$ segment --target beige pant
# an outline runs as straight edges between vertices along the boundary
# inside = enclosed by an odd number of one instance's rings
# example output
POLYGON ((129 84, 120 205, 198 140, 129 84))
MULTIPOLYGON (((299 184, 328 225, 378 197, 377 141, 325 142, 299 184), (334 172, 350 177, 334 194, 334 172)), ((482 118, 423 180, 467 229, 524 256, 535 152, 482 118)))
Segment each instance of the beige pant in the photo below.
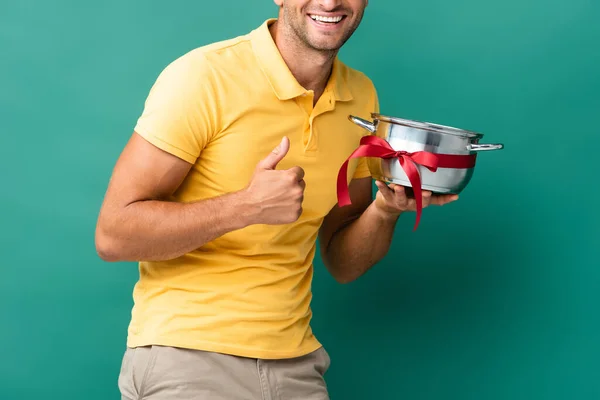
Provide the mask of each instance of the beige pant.
POLYGON ((201 351, 159 346, 128 348, 124 355, 118 383, 123 400, 181 400, 185 399, 204 400, 329 400, 327 388, 323 377, 330 364, 330 359, 326 351, 321 348, 305 356, 291 359, 277 360, 254 359, 201 351))

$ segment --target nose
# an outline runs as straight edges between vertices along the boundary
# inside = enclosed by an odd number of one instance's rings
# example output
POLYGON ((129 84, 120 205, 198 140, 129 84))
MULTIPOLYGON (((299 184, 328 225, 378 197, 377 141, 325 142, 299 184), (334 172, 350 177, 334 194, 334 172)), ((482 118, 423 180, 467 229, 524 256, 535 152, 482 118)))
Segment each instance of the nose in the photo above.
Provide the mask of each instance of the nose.
POLYGON ((342 4, 342 0, 317 0, 318 5, 325 11, 333 11, 342 4))

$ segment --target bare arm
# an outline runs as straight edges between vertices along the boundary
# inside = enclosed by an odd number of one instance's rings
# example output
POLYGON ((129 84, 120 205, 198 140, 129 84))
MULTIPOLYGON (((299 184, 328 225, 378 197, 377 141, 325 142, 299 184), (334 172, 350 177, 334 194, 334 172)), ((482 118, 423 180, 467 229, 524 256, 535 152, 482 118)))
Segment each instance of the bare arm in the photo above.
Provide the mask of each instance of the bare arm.
POLYGON ((98 218, 95 239, 97 252, 103 260, 112 261, 164 260, 175 258, 191 251, 229 232, 256 223, 278 224, 291 222, 299 217, 304 187, 303 171, 297 167, 286 170, 275 170, 277 163, 286 155, 289 145, 287 138, 258 164, 251 182, 243 190, 191 203, 179 203, 168 200, 184 179, 192 165, 157 148, 138 135, 134 133, 116 163, 98 218))
MULTIPOLYGON (((408 198, 402 186, 393 184, 389 186, 382 182, 377 182, 378 191, 374 202, 372 198, 372 178, 355 179, 349 184, 349 192, 352 204, 341 208, 336 205, 324 221, 320 231, 321 255, 325 265, 336 280, 342 283, 348 283, 360 277, 383 258, 389 250, 392 241, 396 223, 400 215, 407 211, 414 211, 416 207, 414 198, 408 198)), ((423 207, 446 204, 457 199, 457 196, 449 195, 432 196, 431 192, 423 190, 423 207)))
POLYGON ((247 222, 250 207, 238 193, 233 193, 220 197, 187 204, 172 202, 165 200, 175 192, 191 168, 191 164, 157 148, 134 133, 125 147, 116 164, 100 212, 96 229, 96 249, 101 258, 107 261, 157 260, 174 258, 192 250, 232 230, 242 228, 247 222))
POLYGON ((362 275, 385 256, 389 249, 398 216, 387 215, 378 210, 372 200, 372 179, 368 177, 352 181, 349 186, 349 193, 353 204, 343 207, 335 206, 325 219, 321 228, 319 236, 322 260, 331 274, 338 282, 345 283, 351 282, 362 275))

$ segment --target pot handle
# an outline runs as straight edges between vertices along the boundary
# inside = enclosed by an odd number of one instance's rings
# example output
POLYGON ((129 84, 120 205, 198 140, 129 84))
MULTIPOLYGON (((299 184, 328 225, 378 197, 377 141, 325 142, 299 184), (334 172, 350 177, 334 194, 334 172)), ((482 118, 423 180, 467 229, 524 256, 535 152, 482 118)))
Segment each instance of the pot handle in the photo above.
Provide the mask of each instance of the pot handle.
POLYGON ((349 114, 348 119, 357 125, 367 130, 371 133, 375 133, 377 129, 376 124, 363 119, 349 114))
POLYGON ((496 150, 503 149, 505 145, 501 144, 469 144, 467 147, 468 150, 473 151, 483 151, 496 150))

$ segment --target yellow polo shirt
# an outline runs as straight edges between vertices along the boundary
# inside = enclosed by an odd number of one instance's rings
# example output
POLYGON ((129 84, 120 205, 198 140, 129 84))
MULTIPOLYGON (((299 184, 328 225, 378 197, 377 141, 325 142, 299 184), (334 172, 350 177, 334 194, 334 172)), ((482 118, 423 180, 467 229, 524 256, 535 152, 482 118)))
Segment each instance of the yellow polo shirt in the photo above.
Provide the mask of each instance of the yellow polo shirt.
MULTIPOLYGON (((194 251, 167 262, 139 262, 140 277, 134 288, 134 305, 128 333, 128 345, 132 347, 153 344, 197 349, 257 358, 285 358, 303 355, 321 347, 310 328, 311 310, 311 284, 317 236, 322 220, 336 203, 336 181, 339 168, 367 132, 347 119, 349 114, 367 118, 379 109, 373 83, 366 76, 336 60, 326 90, 313 108, 313 91, 307 91, 293 77, 280 55, 268 30, 271 18, 246 35, 194 49, 169 64, 160 74, 149 93, 134 130, 154 145, 192 164, 191 171, 171 200, 179 202, 192 202, 243 189, 250 180, 257 163, 271 152, 285 134, 290 140, 290 151, 277 168, 286 169, 296 165, 304 168, 306 185, 302 216, 295 222, 285 225, 253 225, 224 235, 194 251)), ((370 175, 364 159, 350 162, 349 177, 365 177, 370 175)))

